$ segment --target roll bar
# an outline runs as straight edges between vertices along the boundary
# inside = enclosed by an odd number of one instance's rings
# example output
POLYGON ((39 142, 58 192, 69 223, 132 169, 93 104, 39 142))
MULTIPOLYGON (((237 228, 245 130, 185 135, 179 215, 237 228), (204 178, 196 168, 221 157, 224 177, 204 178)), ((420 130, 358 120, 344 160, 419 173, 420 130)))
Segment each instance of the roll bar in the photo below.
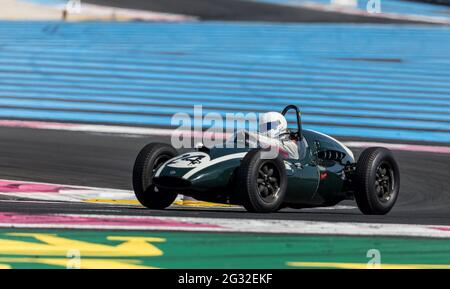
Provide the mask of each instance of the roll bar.
POLYGON ((298 140, 302 140, 302 131, 301 114, 299 108, 295 105, 289 105, 285 107, 282 112, 282 115, 285 116, 289 110, 295 110, 297 118, 297 123, 298 129, 297 134, 298 140))

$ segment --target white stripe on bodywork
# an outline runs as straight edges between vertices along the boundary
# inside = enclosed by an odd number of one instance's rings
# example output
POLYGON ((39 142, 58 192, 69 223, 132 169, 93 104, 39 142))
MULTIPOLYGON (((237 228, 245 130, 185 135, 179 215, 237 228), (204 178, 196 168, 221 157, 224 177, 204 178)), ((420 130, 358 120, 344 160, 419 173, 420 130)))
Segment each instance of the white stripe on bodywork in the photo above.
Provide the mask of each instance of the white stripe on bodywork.
POLYGON ((248 153, 246 152, 242 152, 244 153, 237 153, 228 155, 214 159, 199 166, 198 166, 187 173, 181 178, 186 179, 187 179, 194 175, 195 174, 208 167, 219 163, 233 159, 242 158, 248 153))
POLYGON ((155 177, 159 177, 159 176, 164 168, 167 167, 165 166, 173 160, 171 159, 167 161, 162 165, 161 166, 157 171, 154 176, 155 177))

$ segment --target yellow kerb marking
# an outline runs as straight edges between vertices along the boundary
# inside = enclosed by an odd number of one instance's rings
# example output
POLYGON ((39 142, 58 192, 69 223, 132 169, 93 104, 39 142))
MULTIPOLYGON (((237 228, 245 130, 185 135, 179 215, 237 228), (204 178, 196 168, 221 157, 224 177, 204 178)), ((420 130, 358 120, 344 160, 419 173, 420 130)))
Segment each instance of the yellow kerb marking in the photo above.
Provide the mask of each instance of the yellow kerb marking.
MULTIPOLYGON (((81 258, 80 263, 80 269, 157 269, 156 267, 152 267, 141 265, 139 261, 134 260, 116 259, 85 259, 81 258)), ((66 268, 70 261, 70 259, 56 258, 0 258, 0 262, 7 263, 16 263, 37 264, 50 265, 62 267, 66 268)), ((4 269, 10 269, 11 267, 7 265, 3 268, 1 267, 4 265, 0 265, 0 268, 4 269)))
POLYGON ((120 245, 111 245, 95 243, 70 239, 51 234, 25 233, 10 233, 9 236, 28 237, 33 238, 43 243, 30 242, 14 240, 0 239, 0 252, 5 255, 50 256, 66 256, 67 252, 73 250, 78 250, 82 256, 109 257, 139 257, 162 256, 163 252, 151 243, 159 243, 167 241, 162 238, 119 236, 111 236, 106 239, 113 241, 121 241, 120 245))
POLYGON ((186 206, 201 207, 232 207, 235 205, 223 204, 208 202, 192 200, 184 200, 182 201, 178 201, 174 202, 174 205, 186 206))
POLYGON ((84 202, 93 203, 103 203, 114 204, 133 205, 140 205, 140 203, 136 200, 124 200, 106 199, 85 199, 84 202))
MULTIPOLYGON (((234 205, 207 202, 192 200, 179 200, 181 201, 176 201, 172 204, 174 205, 190 207, 234 207, 234 205)), ((104 199, 87 199, 83 202, 94 203, 119 204, 124 205, 140 205, 140 203, 136 200, 126 200, 104 199)))
MULTIPOLYGON (((344 263, 322 262, 288 262, 286 265, 296 267, 321 268, 328 268, 349 269, 368 269, 373 268, 365 263, 344 263)), ((380 269, 450 269, 450 265, 428 264, 380 264, 380 269)))

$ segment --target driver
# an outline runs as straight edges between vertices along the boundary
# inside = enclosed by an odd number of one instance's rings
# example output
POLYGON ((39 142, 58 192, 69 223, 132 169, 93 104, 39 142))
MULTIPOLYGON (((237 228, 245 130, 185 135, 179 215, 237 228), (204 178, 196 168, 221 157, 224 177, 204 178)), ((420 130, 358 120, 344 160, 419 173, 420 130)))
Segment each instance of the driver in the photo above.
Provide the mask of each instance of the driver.
POLYGON ((291 136, 287 128, 287 122, 285 118, 281 113, 275 112, 268 112, 261 115, 259 125, 259 133, 264 136, 278 141, 282 154, 283 150, 289 158, 294 159, 299 159, 299 154, 298 149, 297 140, 291 138, 291 136))

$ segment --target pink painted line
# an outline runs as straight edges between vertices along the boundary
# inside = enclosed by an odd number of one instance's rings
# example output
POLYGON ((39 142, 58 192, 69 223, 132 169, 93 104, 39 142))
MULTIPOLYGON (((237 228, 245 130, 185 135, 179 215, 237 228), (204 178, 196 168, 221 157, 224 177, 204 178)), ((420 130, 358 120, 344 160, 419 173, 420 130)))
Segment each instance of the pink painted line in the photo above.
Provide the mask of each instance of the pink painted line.
POLYGON ((11 120, 0 120, 0 127, 8 127, 27 128, 36 129, 59 130, 68 131, 89 132, 113 134, 140 135, 153 135, 182 137, 193 137, 197 138, 206 137, 217 139, 225 139, 227 138, 232 134, 211 132, 193 131, 185 130, 187 131, 179 131, 172 129, 150 128, 140 127, 118 126, 109 125, 89 124, 64 123, 56 122, 33 121, 11 120))
POLYGON ((13 224, 17 225, 21 224, 32 225, 36 224, 43 225, 61 225, 94 226, 116 227, 119 226, 129 227, 133 226, 138 227, 160 227, 162 228, 167 227, 174 228, 172 227, 193 228, 220 228, 222 227, 217 225, 201 224, 171 220, 167 220, 151 217, 140 218, 126 217, 89 217, 81 216, 59 215, 20 214, 12 213, 0 213, 0 224, 13 224))
POLYGON ((166 21, 170 22, 189 21, 193 21, 197 19, 196 17, 186 15, 147 11, 142 10, 121 8, 104 6, 92 4, 83 4, 82 11, 88 14, 98 15, 101 16, 114 15, 118 18, 127 17, 133 19, 148 21, 166 21))
POLYGON ((49 128, 58 127, 62 129, 77 126, 77 124, 65 123, 50 122, 36 121, 32 121, 10 120, 0 120, 0 126, 5 127, 14 127, 27 128, 44 129, 49 128))
POLYGON ((441 231, 450 232, 450 227, 433 227, 431 228, 437 230, 441 231))
POLYGON ((0 192, 3 193, 58 193, 62 190, 67 189, 77 189, 58 185, 45 184, 37 183, 30 183, 18 181, 14 181, 0 180, 0 192))

